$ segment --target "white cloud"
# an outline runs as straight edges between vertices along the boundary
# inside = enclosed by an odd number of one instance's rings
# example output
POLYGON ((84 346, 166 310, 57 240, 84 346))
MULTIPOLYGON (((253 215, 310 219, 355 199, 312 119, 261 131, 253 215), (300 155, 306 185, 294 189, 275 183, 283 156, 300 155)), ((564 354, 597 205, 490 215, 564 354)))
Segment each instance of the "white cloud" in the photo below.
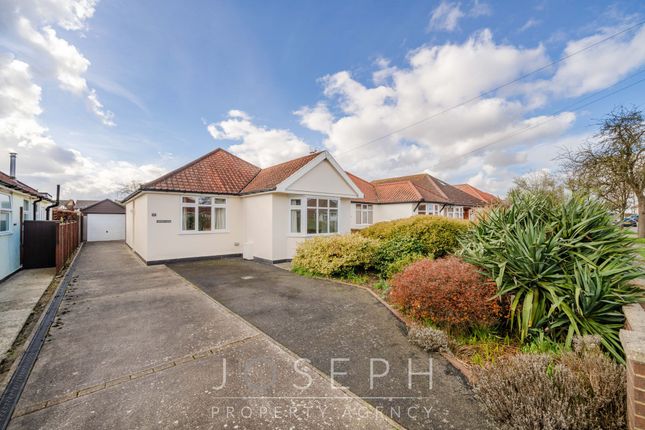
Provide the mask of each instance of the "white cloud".
MULTIPOLYGON (((558 69, 554 77, 549 82, 551 91, 558 95, 573 97, 601 89, 614 84, 641 66, 645 63, 645 25, 633 34, 629 33, 616 37, 566 60, 558 69)), ((569 55, 603 39, 612 34, 621 30, 615 27, 603 29, 597 34, 577 40, 568 42, 563 55, 569 55)))
POLYGON ((290 131, 285 129, 273 129, 255 125, 249 115, 239 110, 231 110, 228 114, 228 118, 219 122, 212 123, 207 126, 208 131, 215 140, 228 140, 239 141, 240 143, 231 145, 228 149, 233 153, 242 158, 261 167, 265 167, 300 156, 305 155, 310 151, 310 147, 290 131))
POLYGON ((8 151, 18 151, 18 178, 43 191, 53 192, 54 183, 61 183, 63 195, 78 198, 92 198, 111 195, 115 193, 123 179, 142 181, 147 181, 162 174, 165 170, 153 164, 139 165, 122 161, 100 161, 89 158, 77 150, 64 148, 57 144, 50 134, 48 129, 40 123, 39 117, 42 112, 41 102, 41 88, 33 82, 29 64, 9 56, 0 56, 0 158, 0 166, 8 161, 8 151))
POLYGON ((464 12, 462 11, 459 3, 454 3, 443 0, 433 11, 427 29, 429 31, 437 30, 454 31, 458 26, 459 20, 464 16, 464 12))
POLYGON ((27 61, 37 66, 37 70, 46 78, 53 77, 58 81, 61 89, 87 98, 89 108, 106 126, 114 126, 114 114, 104 109, 94 89, 88 86, 85 76, 91 62, 81 54, 77 48, 59 36, 53 26, 58 26, 69 31, 86 29, 86 22, 94 13, 96 1, 90 0, 46 0, 42 1, 30 0, 23 1, 10 0, 0 13, 0 22, 30 49, 25 50, 30 54, 27 61))
MULTIPOLYGON (((450 181, 469 181, 502 195, 518 171, 537 169, 553 163, 557 147, 576 120, 575 113, 565 112, 555 115, 535 115, 533 110, 549 101, 569 94, 575 79, 583 86, 575 94, 582 94, 609 86, 620 78, 607 79, 603 68, 586 67, 583 74, 570 73, 577 56, 553 69, 549 79, 538 78, 526 84, 518 84, 490 94, 490 90, 551 62, 542 45, 532 48, 519 47, 495 42, 489 30, 483 30, 461 44, 446 43, 440 46, 424 46, 409 53, 407 66, 393 67, 385 60, 378 62, 372 85, 360 82, 345 70, 322 78, 324 99, 296 111, 302 125, 325 135, 323 143, 347 169, 370 179, 426 171, 450 181), (487 95, 458 107, 454 107, 483 93, 487 95), (556 92, 547 90, 550 86, 563 89, 556 92)), ((641 47, 636 46, 643 36, 639 34, 613 43, 616 57, 640 56, 641 47)), ((582 41, 571 41, 566 52, 571 52, 603 36, 593 36, 582 41)), ((629 60, 630 67, 615 66, 622 75, 645 63, 644 59, 629 60)), ((590 57, 598 56, 603 63, 608 50, 597 53, 589 52, 590 57)), ((581 62, 588 65, 586 55, 581 55, 581 62)))
POLYGON ((433 10, 426 30, 430 32, 436 30, 452 32, 458 28, 459 21, 466 16, 473 18, 484 16, 489 16, 493 13, 489 4, 478 0, 474 0, 470 8, 467 13, 463 11, 459 2, 451 2, 446 0, 442 0, 440 4, 433 10))
POLYGON ((523 32, 531 28, 538 26, 540 23, 540 21, 536 19, 532 18, 529 18, 522 26, 521 28, 520 26, 519 32, 523 32))
POLYGON ((93 16, 98 0, 27 0, 13 1, 9 0, 6 7, 9 8, 13 7, 19 14, 35 21, 41 21, 45 24, 55 24, 66 30, 82 30, 86 28, 86 21, 93 16))
POLYGON ((480 2, 479 0, 475 0, 469 12, 469 16, 474 17, 485 16, 489 16, 492 14, 492 10, 489 4, 484 2, 480 2))

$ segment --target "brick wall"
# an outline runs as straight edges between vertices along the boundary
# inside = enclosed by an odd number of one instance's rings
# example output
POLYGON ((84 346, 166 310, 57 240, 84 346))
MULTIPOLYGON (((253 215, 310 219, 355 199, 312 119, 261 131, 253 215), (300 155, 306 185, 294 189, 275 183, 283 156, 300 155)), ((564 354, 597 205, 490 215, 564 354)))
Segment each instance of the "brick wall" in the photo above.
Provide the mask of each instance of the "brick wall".
POLYGON ((624 307, 626 319, 625 329, 620 331, 620 338, 625 350, 627 371, 627 402, 628 426, 630 430, 645 430, 645 309, 639 304, 634 304, 624 307))

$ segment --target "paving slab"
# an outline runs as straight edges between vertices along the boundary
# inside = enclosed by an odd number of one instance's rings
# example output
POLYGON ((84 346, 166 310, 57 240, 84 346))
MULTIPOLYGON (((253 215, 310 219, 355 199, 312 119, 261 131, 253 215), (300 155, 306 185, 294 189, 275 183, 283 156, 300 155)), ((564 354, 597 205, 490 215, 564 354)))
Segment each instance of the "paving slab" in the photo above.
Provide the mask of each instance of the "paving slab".
POLYGON ((0 283, 0 361, 5 358, 7 352, 11 347, 37 303, 55 276, 55 268, 44 268, 23 270, 0 283))
POLYGON ((271 265, 237 259, 175 263, 169 266, 215 299, 300 356, 311 360, 312 365, 327 375, 340 372, 336 379, 356 394, 387 413, 407 429, 478 429, 487 428, 486 418, 463 376, 439 354, 428 354, 408 342, 404 325, 372 295, 362 289, 330 281, 307 278, 271 265), (409 372, 427 372, 431 367, 432 376, 414 375, 410 386, 409 372), (370 374, 384 373, 388 365, 390 369, 386 376, 370 379, 370 374))
POLYGON ((86 243, 77 259, 71 282, 54 324, 36 362, 10 424, 11 429, 54 428, 267 428, 391 428, 393 423, 369 405, 346 390, 333 389, 328 379, 314 368, 202 292, 193 285, 164 266, 146 266, 122 243, 86 243), (320 405, 328 407, 323 415, 303 416, 320 405), (306 390, 297 389, 304 381, 312 383, 306 390), (345 412, 348 408, 357 411, 354 415, 345 412))

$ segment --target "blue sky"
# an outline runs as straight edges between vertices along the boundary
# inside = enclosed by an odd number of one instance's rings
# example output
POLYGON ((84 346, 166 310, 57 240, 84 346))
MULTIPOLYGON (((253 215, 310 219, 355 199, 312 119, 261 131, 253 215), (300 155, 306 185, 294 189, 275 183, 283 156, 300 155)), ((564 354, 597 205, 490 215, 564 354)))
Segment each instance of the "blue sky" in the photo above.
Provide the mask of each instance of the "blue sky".
POLYGON ((301 155, 312 149, 329 149, 346 169, 369 179, 427 171, 453 183, 467 182, 503 195, 514 177, 534 170, 558 168, 553 159, 560 149, 588 140, 598 119, 618 104, 645 104, 645 81, 578 111, 574 105, 592 101, 645 78, 645 32, 642 25, 504 89, 411 128, 406 127, 645 20, 645 4, 638 2, 556 2, 412 1, 294 2, 226 1, 157 2, 147 1, 2 0, 0 14, 0 111, 0 152, 18 151, 21 179, 49 191, 59 182, 71 197, 112 197, 122 182, 148 180, 220 146, 263 166, 301 155), (385 134, 391 136, 373 143, 366 143, 385 134))

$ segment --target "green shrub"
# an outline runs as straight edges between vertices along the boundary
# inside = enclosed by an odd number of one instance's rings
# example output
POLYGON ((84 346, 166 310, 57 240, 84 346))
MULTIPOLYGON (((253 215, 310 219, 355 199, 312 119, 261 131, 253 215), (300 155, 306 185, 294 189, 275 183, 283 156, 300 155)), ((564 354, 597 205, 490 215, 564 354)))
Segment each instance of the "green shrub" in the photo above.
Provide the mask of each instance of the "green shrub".
POLYGON ((404 219, 377 223, 365 229, 360 230, 359 234, 365 237, 387 241, 397 238, 405 237, 415 239, 422 243, 424 248, 424 253, 438 258, 452 253, 458 249, 460 237, 468 230, 470 224, 468 221, 451 219, 441 217, 420 215, 404 219))
POLYGON ((407 261, 409 265, 412 261, 409 259, 412 257, 426 256, 427 252, 427 248, 424 243, 420 239, 410 236, 402 235, 389 238, 385 240, 381 240, 375 258, 375 269, 384 277, 388 279, 393 272, 389 269, 397 270, 396 266, 391 268, 394 263, 404 259, 397 267, 399 267, 407 261))
POLYGON ((622 348, 617 334, 624 323, 622 305, 640 300, 643 292, 629 283, 643 274, 634 262, 634 251, 629 238, 613 221, 608 211, 597 200, 581 197, 573 197, 560 201, 539 194, 515 193, 507 206, 494 207, 480 219, 464 238, 462 255, 464 259, 482 268, 485 274, 496 281, 498 296, 513 297, 510 310, 512 329, 518 331, 522 340, 542 334, 569 346, 574 335, 597 334, 602 337, 602 345, 622 362, 622 348))
POLYGON ((317 237, 306 240, 299 244, 292 262, 293 271, 301 273, 319 276, 325 276, 350 277, 364 272, 373 266, 378 245, 378 241, 353 234, 317 237))
POLYGON ((600 351, 599 346, 588 339, 576 343, 575 351, 558 356, 543 354, 521 354, 503 358, 493 365, 481 370, 475 388, 477 395, 496 424, 501 429, 542 430, 593 429, 616 430, 625 428, 626 388, 625 368, 600 351))

